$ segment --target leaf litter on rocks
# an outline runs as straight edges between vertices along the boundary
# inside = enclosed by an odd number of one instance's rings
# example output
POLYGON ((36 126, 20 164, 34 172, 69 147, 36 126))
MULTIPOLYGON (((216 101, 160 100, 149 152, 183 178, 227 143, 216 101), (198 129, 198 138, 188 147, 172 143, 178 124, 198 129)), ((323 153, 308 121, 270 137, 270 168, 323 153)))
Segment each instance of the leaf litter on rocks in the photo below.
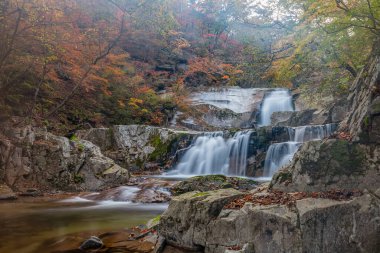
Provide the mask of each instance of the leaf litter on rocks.
POLYGON ((280 191, 271 191, 267 193, 261 194, 248 194, 225 205, 224 209, 241 209, 246 202, 252 203, 256 205, 261 205, 265 206, 270 205, 285 205, 290 207, 295 205, 296 201, 307 198, 315 198, 330 199, 339 201, 348 200, 354 197, 362 195, 362 192, 356 190, 352 191, 344 190, 332 190, 324 192, 311 192, 313 193, 302 192, 288 193, 280 191))

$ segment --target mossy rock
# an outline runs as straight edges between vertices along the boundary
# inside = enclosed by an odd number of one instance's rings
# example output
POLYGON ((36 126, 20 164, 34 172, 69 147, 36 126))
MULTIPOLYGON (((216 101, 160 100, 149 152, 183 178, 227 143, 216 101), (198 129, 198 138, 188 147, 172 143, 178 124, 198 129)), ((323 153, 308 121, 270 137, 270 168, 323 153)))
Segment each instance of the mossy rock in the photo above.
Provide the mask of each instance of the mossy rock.
POLYGON ((204 192, 222 189, 227 189, 232 188, 238 190, 250 190, 256 187, 258 183, 252 180, 242 178, 232 177, 227 177, 223 175, 208 175, 206 176, 197 176, 186 180, 175 185, 171 190, 173 195, 178 195, 183 194, 188 192, 197 191, 204 192))

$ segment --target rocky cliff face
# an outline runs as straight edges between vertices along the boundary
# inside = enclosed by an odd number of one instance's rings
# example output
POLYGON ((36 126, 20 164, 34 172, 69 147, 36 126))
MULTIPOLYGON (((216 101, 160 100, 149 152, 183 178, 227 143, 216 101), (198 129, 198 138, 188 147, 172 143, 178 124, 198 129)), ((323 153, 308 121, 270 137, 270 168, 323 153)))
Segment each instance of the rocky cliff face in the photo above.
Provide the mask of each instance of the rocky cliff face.
POLYGON ((34 128, 29 126, 24 128, 9 129, 0 137, 0 180, 3 181, 14 189, 22 191, 31 188, 49 191, 60 190, 72 191, 95 190, 99 190, 118 185, 128 182, 129 177, 129 172, 115 163, 112 159, 105 157, 101 152, 100 148, 90 142, 83 140, 70 140, 64 137, 56 136, 40 128, 34 128))
POLYGON ((139 172, 153 170, 165 169, 169 168, 176 157, 177 152, 188 147, 193 139, 198 136, 198 132, 179 131, 163 128, 140 125, 129 125, 127 126, 115 126, 111 128, 91 129, 87 131, 78 131, 78 137, 92 142, 99 146, 104 154, 116 161, 119 165, 124 166, 135 172, 139 172))
POLYGON ((341 127, 342 131, 347 131, 351 136, 353 141, 358 141, 360 142, 378 144, 380 141, 380 46, 374 49, 373 55, 369 62, 362 71, 351 87, 350 91, 350 95, 348 99, 351 109, 346 119, 342 122, 341 127))

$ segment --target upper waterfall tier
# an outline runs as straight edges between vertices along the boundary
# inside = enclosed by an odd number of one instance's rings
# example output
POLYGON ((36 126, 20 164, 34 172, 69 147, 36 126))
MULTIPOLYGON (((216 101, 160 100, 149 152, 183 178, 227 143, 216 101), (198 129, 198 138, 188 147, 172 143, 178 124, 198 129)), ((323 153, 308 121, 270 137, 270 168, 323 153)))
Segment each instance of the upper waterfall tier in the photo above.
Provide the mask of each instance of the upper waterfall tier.
POLYGON ((216 107, 220 109, 228 109, 236 113, 241 113, 252 112, 254 108, 254 95, 258 92, 263 90, 261 89, 256 89, 252 88, 248 89, 244 89, 237 87, 230 87, 232 88, 218 89, 212 90, 205 92, 200 92, 195 94, 191 99, 194 105, 198 105, 202 104, 211 105, 216 107))
POLYGON ((263 126, 269 126, 271 123, 271 117, 274 112, 294 111, 294 106, 291 94, 288 90, 274 90, 276 91, 271 91, 264 99, 261 107, 259 124, 263 126))

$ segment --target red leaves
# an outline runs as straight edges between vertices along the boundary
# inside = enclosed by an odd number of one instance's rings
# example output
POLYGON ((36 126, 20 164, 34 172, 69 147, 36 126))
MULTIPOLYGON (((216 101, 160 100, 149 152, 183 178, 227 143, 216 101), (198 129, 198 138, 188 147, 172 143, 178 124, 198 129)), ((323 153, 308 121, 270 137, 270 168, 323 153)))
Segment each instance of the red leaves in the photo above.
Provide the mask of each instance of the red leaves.
POLYGON ((242 250, 242 247, 241 247, 237 245, 233 246, 227 248, 228 250, 232 250, 237 251, 242 250))
POLYGON ((252 203, 256 205, 261 205, 265 206, 270 205, 285 205, 290 206, 294 205, 296 201, 307 198, 319 198, 336 200, 340 201, 344 200, 348 200, 353 197, 362 195, 361 191, 356 190, 352 191, 342 190, 331 190, 326 192, 315 192, 309 193, 303 192, 287 193, 279 191, 273 191, 266 193, 261 193, 251 194, 247 195, 228 204, 223 208, 228 209, 241 209, 246 202, 252 203))
POLYGON ((353 138, 352 137, 349 133, 345 132, 339 132, 337 138, 340 139, 349 141, 353 138))

